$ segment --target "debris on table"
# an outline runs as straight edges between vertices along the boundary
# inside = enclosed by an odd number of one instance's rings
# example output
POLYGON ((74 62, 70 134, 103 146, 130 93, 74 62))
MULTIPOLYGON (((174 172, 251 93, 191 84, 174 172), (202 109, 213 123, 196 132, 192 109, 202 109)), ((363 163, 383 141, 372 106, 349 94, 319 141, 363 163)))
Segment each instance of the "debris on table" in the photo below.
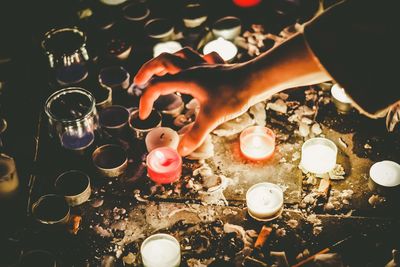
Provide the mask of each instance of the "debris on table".
POLYGON ((381 206, 386 202, 386 198, 383 196, 381 196, 377 194, 374 194, 368 199, 368 203, 374 208, 380 207, 381 206))

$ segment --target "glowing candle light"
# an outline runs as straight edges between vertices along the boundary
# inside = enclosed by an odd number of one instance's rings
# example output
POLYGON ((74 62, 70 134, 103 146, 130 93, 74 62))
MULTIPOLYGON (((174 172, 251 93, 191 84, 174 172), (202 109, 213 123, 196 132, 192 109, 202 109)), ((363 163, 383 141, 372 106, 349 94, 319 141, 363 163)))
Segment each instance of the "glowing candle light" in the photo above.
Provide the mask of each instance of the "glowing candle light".
POLYGON ((240 138, 240 148, 242 153, 246 158, 254 160, 263 160, 271 157, 275 149, 275 135, 271 129, 265 127, 259 126, 253 126, 246 129, 241 133, 240 138))
POLYGON ((304 143, 302 147, 301 163, 300 164, 303 169, 309 172, 318 174, 322 174, 326 173, 330 171, 334 168, 336 164, 337 152, 337 147, 331 140, 324 138, 311 138, 304 143))
POLYGON ((247 191, 246 196, 246 202, 248 209, 249 215, 258 220, 265 221, 274 219, 279 216, 282 211, 283 207, 283 193, 282 189, 278 186, 274 184, 265 182, 266 183, 259 183, 254 185, 247 191))
POLYGON ((141 254, 144 267, 179 267, 181 259, 180 245, 178 241, 172 236, 167 234, 156 234, 151 236, 144 240, 141 246, 141 254))
POLYGON ((174 41, 165 41, 167 42, 162 42, 155 45, 153 49, 153 57, 157 57, 159 55, 163 53, 174 53, 182 49, 182 45, 178 42, 174 41))
POLYGON ((152 150, 147 157, 147 167, 148 175, 150 179, 157 183, 162 184, 166 184, 171 183, 175 181, 180 177, 182 170, 182 159, 175 149, 168 147, 160 147, 152 150))
POLYGON ((370 189, 379 193, 384 193, 382 194, 399 191, 400 185, 400 166, 398 163, 391 161, 385 160, 376 163, 371 166, 369 173, 370 174, 369 187, 370 189))
POLYGON ((331 93, 333 102, 335 105, 338 111, 338 112, 346 114, 352 107, 352 101, 347 95, 344 89, 339 86, 338 84, 334 84, 331 89, 331 93))
POLYGON ((218 39, 211 41, 205 45, 203 49, 203 54, 205 55, 214 52, 218 53, 224 61, 231 61, 236 55, 238 51, 237 47, 231 42, 226 40, 225 39, 220 37, 218 39))

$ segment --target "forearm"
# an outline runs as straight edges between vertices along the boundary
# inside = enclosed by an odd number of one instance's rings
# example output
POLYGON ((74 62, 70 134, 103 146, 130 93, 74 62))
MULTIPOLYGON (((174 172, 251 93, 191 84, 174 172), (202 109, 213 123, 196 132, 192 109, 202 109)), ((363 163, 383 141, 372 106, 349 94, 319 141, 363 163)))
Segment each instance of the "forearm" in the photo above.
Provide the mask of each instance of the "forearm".
POLYGON ((252 105, 267 98, 273 94, 289 88, 314 84, 324 82, 332 79, 320 64, 318 60, 307 46, 306 42, 302 34, 300 33, 273 49, 248 62, 244 63, 239 67, 240 71, 244 73, 245 80, 244 84, 245 88, 242 88, 240 94, 248 100, 249 105, 252 105))

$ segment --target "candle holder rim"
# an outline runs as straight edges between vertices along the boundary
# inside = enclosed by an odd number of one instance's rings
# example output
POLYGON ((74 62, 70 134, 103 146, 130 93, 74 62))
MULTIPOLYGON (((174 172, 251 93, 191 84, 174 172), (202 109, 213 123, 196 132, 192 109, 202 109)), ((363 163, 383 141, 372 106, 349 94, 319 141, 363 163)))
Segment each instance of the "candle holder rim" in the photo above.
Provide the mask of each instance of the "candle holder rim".
POLYGON ((384 161, 379 161, 374 163, 371 167, 369 171, 369 178, 380 187, 384 189, 384 188, 388 188, 388 189, 400 187, 400 180, 398 184, 390 186, 391 185, 384 185, 380 183, 377 182, 374 178, 372 172, 376 167, 379 164, 389 164, 400 170, 400 164, 399 164, 396 162, 389 160, 382 160, 384 161))
POLYGON ((112 90, 112 87, 117 85, 119 84, 113 84, 109 85, 105 84, 101 76, 104 75, 104 71, 112 69, 117 69, 121 70, 121 74, 122 72, 125 74, 125 78, 123 81, 129 80, 130 79, 130 75, 128 71, 122 66, 116 65, 112 65, 114 66, 108 66, 103 68, 99 71, 98 78, 99 82, 102 87, 111 88, 112 90))
POLYGON ((155 39, 161 39, 166 37, 174 33, 175 28, 174 26, 169 19, 165 18, 154 18, 152 19, 151 19, 145 23, 144 28, 147 35, 148 36, 155 39), (163 21, 170 24, 170 28, 166 31, 160 34, 155 34, 149 31, 148 26, 157 21, 163 21))
POLYGON ((55 35, 56 34, 63 32, 71 32, 79 34, 82 38, 80 47, 69 53, 61 53, 58 55, 62 57, 69 56, 70 56, 80 52, 81 49, 86 47, 87 37, 85 33, 77 27, 63 27, 61 28, 54 28, 48 31, 44 34, 44 38, 41 43, 41 46, 47 55, 50 55, 55 53, 55 51, 50 51, 46 46, 46 42, 51 39, 51 37, 55 35))
POLYGON ((160 119, 160 121, 156 126, 149 128, 143 129, 134 127, 132 124, 132 117, 138 113, 139 111, 139 109, 137 108, 133 108, 130 113, 129 119, 128 123, 129 123, 130 128, 136 131, 142 132, 146 132, 151 130, 155 128, 160 126, 162 121, 162 117, 161 113, 157 110, 153 108, 151 112, 156 112, 156 113, 160 119))
POLYGON ((339 85, 340 84, 334 83, 336 84, 333 84, 330 90, 332 96, 335 100, 340 101, 340 102, 345 104, 350 105, 354 102, 351 101, 351 99, 347 93, 346 92, 344 88, 339 85), (334 92, 334 88, 341 89, 345 92, 345 94, 348 99, 349 100, 344 101, 340 100, 336 97, 334 92))
POLYGON ((132 2, 126 5, 122 8, 123 16, 126 19, 132 21, 140 21, 146 18, 150 15, 150 9, 142 2, 132 2), (142 5, 146 8, 146 12, 143 16, 139 17, 131 17, 126 15, 125 13, 126 9, 130 8, 132 6, 136 6, 138 5, 142 5))
POLYGON ((319 142, 328 143, 330 148, 332 148, 336 154, 338 152, 338 148, 336 144, 330 139, 322 137, 314 137, 305 141, 302 145, 302 150, 312 142, 319 141, 319 142))
POLYGON ((84 194, 88 188, 89 187, 90 189, 90 177, 85 173, 79 170, 70 170, 62 173, 57 177, 55 183, 54 181, 54 186, 57 190, 57 185, 62 178, 66 176, 65 175, 72 173, 77 173, 81 175, 86 178, 85 181, 87 181, 87 185, 86 185, 84 190, 81 192, 77 194, 73 195, 63 195, 66 197, 77 197, 84 194))
POLYGON ((130 114, 129 110, 125 107, 121 105, 113 105, 106 107, 99 111, 99 124, 104 127, 110 129, 118 129, 125 125, 128 121, 130 116, 130 114), (105 125, 101 123, 101 113, 105 111, 103 110, 109 109, 114 107, 121 108, 121 110, 123 110, 127 112, 127 121, 124 122, 115 126, 105 126, 105 125))
POLYGON ((96 168, 103 171, 110 171, 122 168, 127 164, 128 160, 128 158, 127 153, 125 149, 118 145, 112 144, 105 144, 95 149, 92 154, 92 160, 96 168), (118 152, 123 152, 123 155, 125 159, 122 163, 115 167, 109 168, 105 168, 100 166, 95 162, 95 158, 105 150, 103 149, 111 148, 109 147, 116 148, 120 151, 118 152))
POLYGON ((269 182, 259 182, 261 183, 257 183, 253 185, 247 190, 246 195, 246 199, 247 199, 249 192, 250 192, 256 188, 256 187, 264 185, 269 186, 271 186, 277 189, 279 189, 279 193, 280 191, 282 194, 280 194, 282 197, 282 203, 284 198, 283 196, 283 192, 283 191, 281 187, 276 184, 269 182))
POLYGON ((264 132, 265 132, 271 137, 275 140, 276 140, 276 136, 274 132, 271 128, 264 126, 257 125, 253 125, 248 127, 241 132, 239 138, 243 138, 245 136, 254 129, 261 129, 263 133, 264 132))
POLYGON ((70 208, 67 202, 64 197, 57 194, 44 194, 46 195, 42 195, 37 201, 32 204, 32 209, 31 207, 32 213, 32 214, 35 218, 38 221, 44 224, 52 225, 55 224, 66 221, 70 214, 70 208), (40 219, 39 219, 35 213, 35 212, 37 208, 43 200, 48 199, 49 198, 58 198, 65 202, 65 206, 67 207, 67 211, 64 217, 63 217, 56 221, 48 221, 40 219))
POLYGON ((59 121, 65 124, 74 124, 83 121, 88 118, 91 114, 96 108, 96 102, 94 96, 87 90, 83 88, 79 87, 66 87, 55 92, 48 97, 45 103, 45 112, 48 117, 53 120, 59 121), (51 102, 55 99, 56 95, 58 97, 62 95, 64 95, 72 92, 77 92, 82 94, 82 93, 87 97, 88 97, 91 103, 91 105, 89 109, 85 114, 78 118, 74 119, 65 119, 59 118, 52 113, 50 109, 51 102))
MULTIPOLYGON (((177 150, 167 146, 161 146, 163 147, 158 147, 149 152, 147 156, 146 157, 146 165, 149 161, 150 163, 149 159, 150 155, 153 155, 156 151, 154 150, 165 149, 171 151, 173 151, 173 153, 178 153, 177 150)), ((182 158, 180 155, 178 158, 178 166, 182 164, 183 160, 182 162, 182 158)))
POLYGON ((282 213, 284 209, 284 208, 283 204, 282 207, 278 210, 276 214, 274 214, 270 217, 266 218, 260 218, 251 213, 251 212, 248 208, 248 214, 254 219, 258 221, 264 222, 268 222, 276 219, 281 216, 282 213))
POLYGON ((145 238, 140 247, 140 253, 142 254, 144 250, 144 247, 153 239, 161 239, 165 238, 171 241, 176 245, 177 245, 178 251, 176 255, 176 256, 180 256, 181 252, 180 244, 178 240, 173 236, 169 234, 163 233, 155 233, 157 234, 153 234, 145 238))

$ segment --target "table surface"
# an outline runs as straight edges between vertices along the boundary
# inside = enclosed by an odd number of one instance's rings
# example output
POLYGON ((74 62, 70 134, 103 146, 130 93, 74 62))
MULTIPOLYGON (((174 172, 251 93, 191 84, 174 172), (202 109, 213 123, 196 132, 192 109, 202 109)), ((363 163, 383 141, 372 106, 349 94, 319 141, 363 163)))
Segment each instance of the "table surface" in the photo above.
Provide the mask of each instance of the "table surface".
MULTIPOLYGON (((277 135, 276 151, 271 159, 261 162, 254 162, 244 159, 239 152, 238 133, 223 137, 212 134, 215 155, 204 162, 184 160, 182 179, 172 185, 156 186, 147 178, 144 162, 146 151, 143 142, 134 140, 128 131, 117 138, 110 138, 101 131, 97 133, 95 144, 80 156, 61 149, 55 140, 49 139, 46 115, 39 115, 35 171, 31 174, 27 211, 29 215, 31 206, 41 195, 54 192, 53 184, 58 175, 67 170, 76 169, 86 172, 91 177, 92 193, 89 201, 72 209, 72 214, 83 216, 77 235, 69 234, 65 229, 56 231, 37 223, 30 217, 21 237, 23 252, 35 249, 45 249, 55 254, 61 266, 99 266, 106 256, 115 257, 117 266, 123 266, 124 257, 132 253, 134 260, 133 267, 140 264, 139 246, 145 237, 158 232, 170 233, 180 241, 182 253, 182 266, 237 266, 270 266, 274 260, 270 255, 270 251, 284 251, 290 264, 295 264, 299 259, 299 253, 315 253, 349 236, 355 237, 338 250, 345 263, 351 266, 382 266, 391 259, 391 250, 398 246, 400 221, 398 196, 389 199, 374 208, 367 200, 374 194, 368 187, 368 170, 374 162, 387 159, 400 162, 400 135, 398 131, 391 134, 386 132, 384 120, 370 120, 353 110, 347 115, 339 115, 330 99, 330 94, 325 85, 317 85, 312 87, 291 89, 285 92, 290 96, 285 102, 293 105, 285 115, 266 109, 266 123, 277 135), (311 179, 298 168, 302 143, 307 139, 298 134, 298 123, 289 121, 289 117, 302 105, 307 105, 315 111, 310 117, 313 123, 318 122, 322 128, 322 135, 334 141, 338 147, 338 161, 345 169, 344 180, 331 180, 331 194, 326 198, 319 198, 315 204, 305 203, 306 196, 318 187, 320 178, 311 179), (248 216, 245 203, 245 193, 250 186, 260 182, 274 182, 284 189, 284 211, 279 218, 270 222, 258 222, 248 216), (128 171, 119 178, 104 178, 97 174, 93 168, 90 155, 95 147, 107 143, 119 144, 127 149, 129 157, 128 171), (217 178, 222 179, 222 185, 210 193, 202 176, 193 174, 194 170, 205 165, 210 167, 217 178), (254 242, 263 224, 272 227, 274 232, 260 250, 254 250, 254 242), (306 95, 311 93, 317 101, 306 101, 306 95), (327 203, 335 203, 335 208, 329 210, 325 209, 327 203), (352 190, 352 197, 343 196, 344 190, 352 190)), ((133 73, 151 54, 151 45, 145 42, 136 46, 127 62, 106 61, 94 65, 90 75, 94 76, 101 66, 113 64, 123 65, 133 73)), ((138 98, 124 95, 113 102, 131 107, 137 104, 138 98)), ((235 127, 246 127, 246 120, 235 123, 235 127)), ((195 46, 192 41, 185 39, 186 44, 195 46)), ((274 96, 272 102, 280 96, 274 96)))

